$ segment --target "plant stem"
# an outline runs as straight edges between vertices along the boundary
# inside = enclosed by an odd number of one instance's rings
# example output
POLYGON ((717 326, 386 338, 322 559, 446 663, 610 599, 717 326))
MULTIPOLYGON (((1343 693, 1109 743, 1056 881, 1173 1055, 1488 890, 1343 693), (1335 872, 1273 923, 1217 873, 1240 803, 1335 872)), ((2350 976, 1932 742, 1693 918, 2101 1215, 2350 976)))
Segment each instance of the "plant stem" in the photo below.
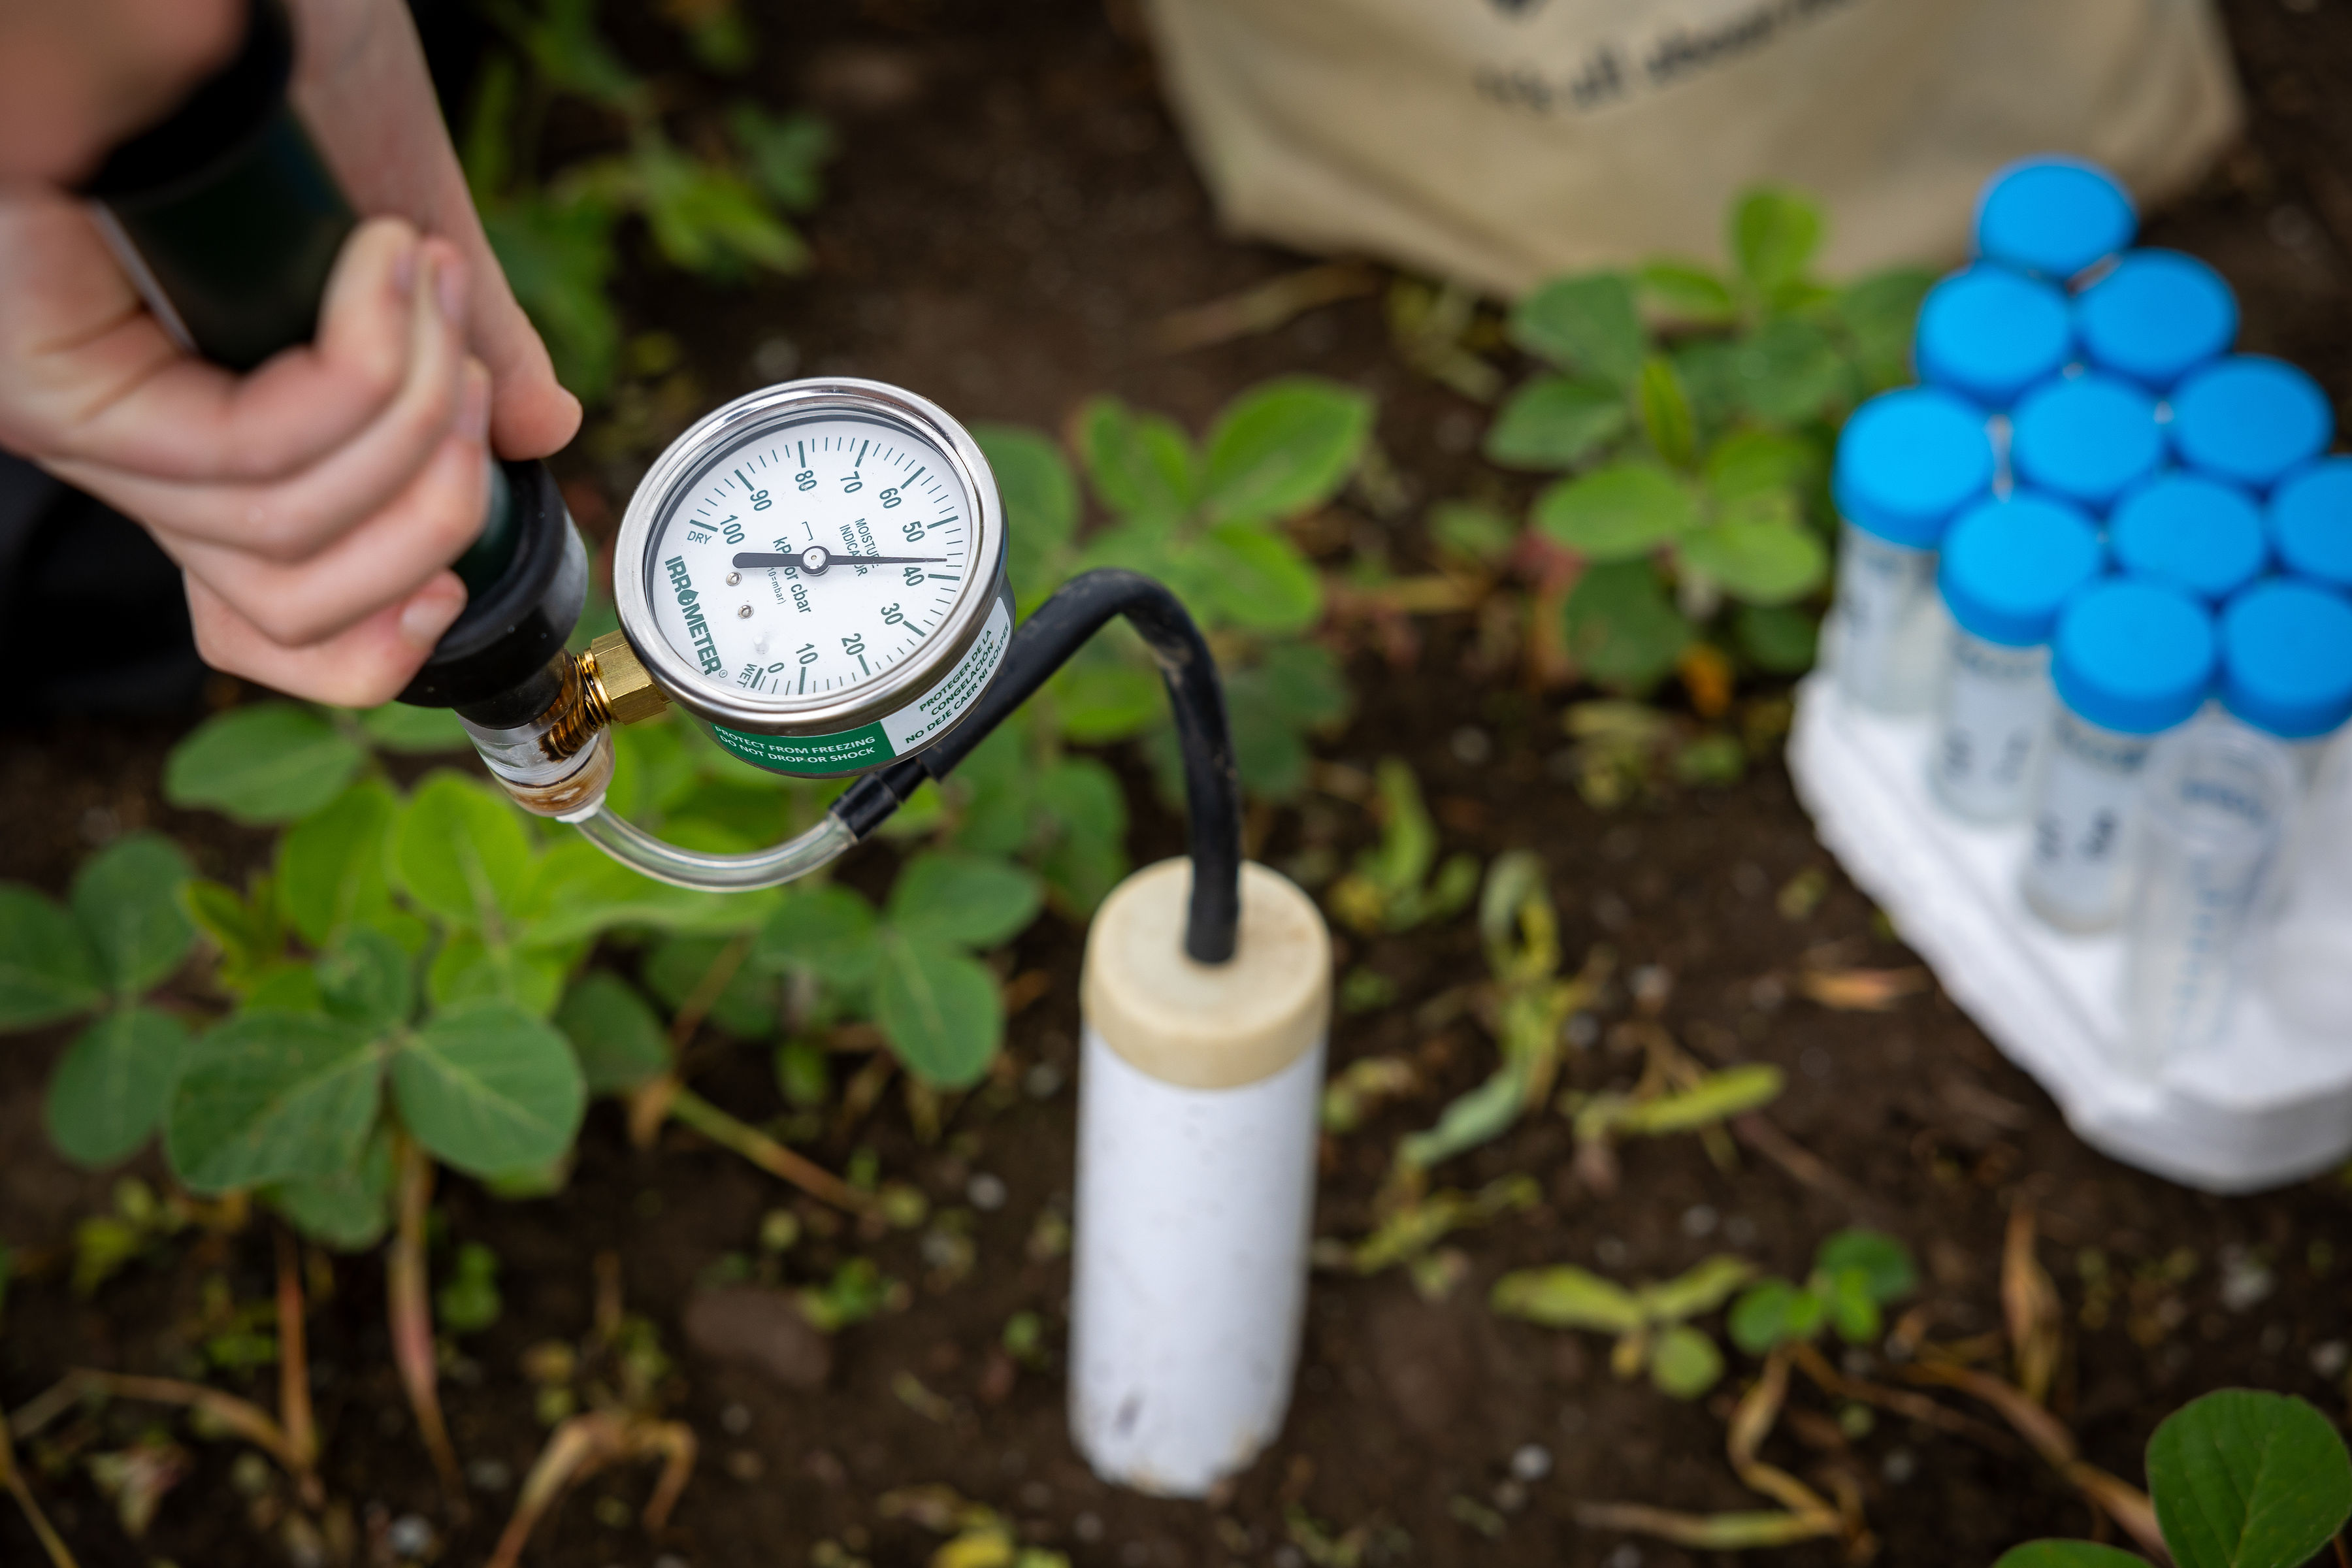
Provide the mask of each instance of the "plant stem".
POLYGON ((694 988, 682 1002, 671 1023, 670 1038, 673 1055, 684 1048, 748 956, 752 937, 747 933, 733 940, 719 951, 694 988))
POLYGON ((47 1519, 16 1465, 12 1444, 5 1426, 0 1426, 0 1483, 14 1497, 54 1568, 79 1568, 72 1554, 47 1519))
POLYGON ((718 1108, 681 1085, 673 1091, 667 1110, 672 1118, 817 1198, 849 1212, 863 1215, 873 1206, 872 1200, 819 1165, 718 1108))
POLYGON ((462 1520, 467 1512, 462 1479, 437 1397, 436 1354, 428 1289, 425 1231, 434 1172, 430 1156, 405 1132, 396 1132, 398 1224, 386 1267, 387 1305, 394 1358, 423 1441, 441 1481, 450 1516, 462 1520))
POLYGON ((300 1279, 299 1247, 290 1233, 281 1226, 277 1230, 277 1315, 279 1347, 279 1389, 280 1420, 290 1453, 299 1467, 293 1476, 305 1506, 315 1511, 323 1505, 324 1496, 316 1474, 319 1444, 310 1394, 307 1358, 306 1311, 300 1279))

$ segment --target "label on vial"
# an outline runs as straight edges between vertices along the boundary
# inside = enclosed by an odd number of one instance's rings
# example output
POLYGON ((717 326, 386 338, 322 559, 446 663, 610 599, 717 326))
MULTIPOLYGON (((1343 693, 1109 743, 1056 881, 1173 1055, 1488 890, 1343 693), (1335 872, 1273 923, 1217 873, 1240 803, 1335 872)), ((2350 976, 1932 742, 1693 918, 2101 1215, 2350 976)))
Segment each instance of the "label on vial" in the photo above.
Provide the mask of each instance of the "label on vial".
POLYGON ((2051 749, 2039 793, 2027 877, 2029 897, 2049 917, 2081 929, 2105 924, 2117 914, 2131 805, 2153 738, 2122 735, 2094 727, 2061 709, 2053 725, 2051 749))
POLYGON ((1983 820, 2002 820, 2022 811, 2051 702, 2046 675, 2046 649, 2001 647, 1962 632, 1953 636, 1941 731, 1934 757, 1935 781, 1946 804, 1963 815, 1983 820))
POLYGON ((1851 525, 1844 528, 1832 611, 1836 620, 1837 679, 1848 698, 1879 711, 1898 711, 1925 706, 1933 658, 1934 552, 1892 544, 1851 525))

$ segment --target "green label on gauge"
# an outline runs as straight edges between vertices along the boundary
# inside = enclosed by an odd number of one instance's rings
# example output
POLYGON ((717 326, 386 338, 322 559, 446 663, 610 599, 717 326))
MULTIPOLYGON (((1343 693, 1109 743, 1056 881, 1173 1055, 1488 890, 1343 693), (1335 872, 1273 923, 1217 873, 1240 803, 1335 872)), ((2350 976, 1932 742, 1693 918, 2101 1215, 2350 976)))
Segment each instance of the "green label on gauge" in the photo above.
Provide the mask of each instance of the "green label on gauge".
POLYGON ((864 772, 920 750, 960 718, 988 685, 1003 658, 1013 632, 1010 596, 999 596, 978 637, 955 666, 916 701, 879 720, 849 731, 814 736, 786 736, 745 732, 712 724, 709 729, 721 745, 739 758, 771 771, 816 778, 864 772))

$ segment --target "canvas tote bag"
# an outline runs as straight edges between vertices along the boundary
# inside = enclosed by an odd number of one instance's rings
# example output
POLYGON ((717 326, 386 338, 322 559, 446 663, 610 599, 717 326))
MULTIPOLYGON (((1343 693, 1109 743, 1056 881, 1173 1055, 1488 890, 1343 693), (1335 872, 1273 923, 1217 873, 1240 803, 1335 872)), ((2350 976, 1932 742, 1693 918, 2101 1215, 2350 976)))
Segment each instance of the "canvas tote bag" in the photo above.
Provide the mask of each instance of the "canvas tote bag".
POLYGON ((2239 109, 2235 79, 2210 0, 1148 0, 1163 75, 1181 123, 1229 231, 1310 251, 1364 254, 1509 295, 1559 272, 1666 254, 1719 258, 1725 205, 1738 189, 1767 179, 1801 185, 1828 205, 1832 221, 1824 269, 1833 276, 1898 260, 1946 262, 1965 251, 1979 185, 2006 161, 2039 151, 2071 153, 2105 163, 2148 203, 2189 184, 2235 132, 2239 109))

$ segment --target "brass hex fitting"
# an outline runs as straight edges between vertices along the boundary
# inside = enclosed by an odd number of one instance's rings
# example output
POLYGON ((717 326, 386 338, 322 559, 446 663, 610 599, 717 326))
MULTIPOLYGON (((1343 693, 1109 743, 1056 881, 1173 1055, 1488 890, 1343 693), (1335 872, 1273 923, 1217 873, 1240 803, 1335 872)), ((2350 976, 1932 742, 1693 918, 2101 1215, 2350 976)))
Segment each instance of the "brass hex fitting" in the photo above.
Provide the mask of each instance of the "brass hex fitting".
POLYGON ((592 706, 608 721, 620 724, 635 723, 659 716, 668 708, 668 699, 651 676, 623 633, 615 630, 594 638, 580 662, 592 706))

